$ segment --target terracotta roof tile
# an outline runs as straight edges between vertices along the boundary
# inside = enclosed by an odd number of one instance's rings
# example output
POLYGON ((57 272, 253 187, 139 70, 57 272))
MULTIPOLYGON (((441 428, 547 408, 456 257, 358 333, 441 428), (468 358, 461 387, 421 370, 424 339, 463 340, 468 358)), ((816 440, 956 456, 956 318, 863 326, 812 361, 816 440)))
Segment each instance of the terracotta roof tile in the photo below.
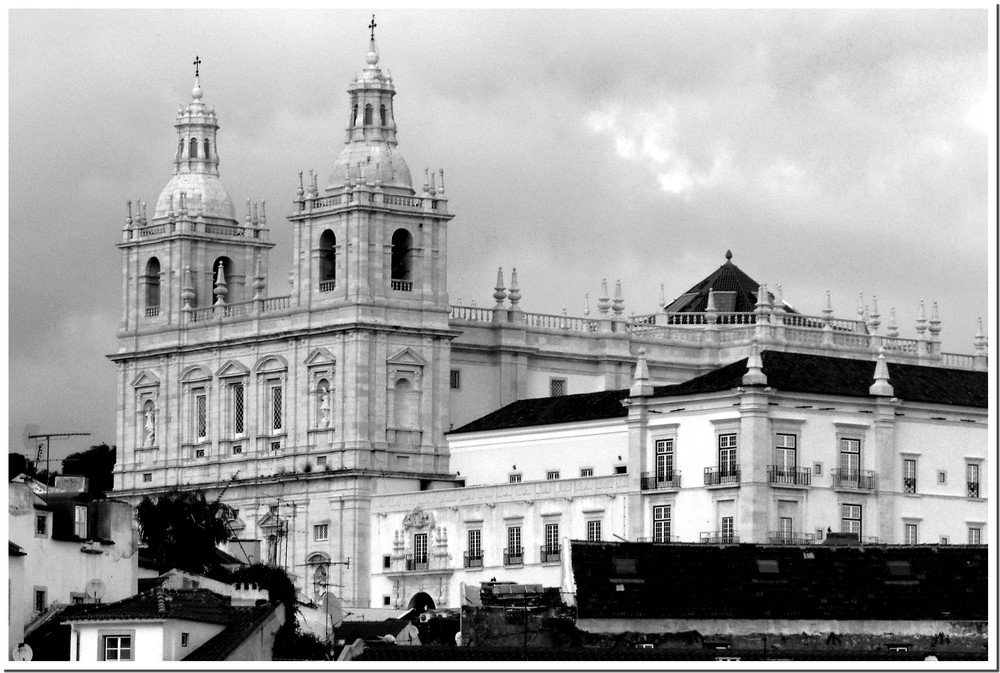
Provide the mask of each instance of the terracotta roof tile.
POLYGON ((282 607, 280 603, 270 603, 254 607, 238 607, 232 608, 232 622, 222 631, 185 657, 183 661, 223 661, 235 650, 246 641, 249 636, 267 619, 278 609, 282 607))

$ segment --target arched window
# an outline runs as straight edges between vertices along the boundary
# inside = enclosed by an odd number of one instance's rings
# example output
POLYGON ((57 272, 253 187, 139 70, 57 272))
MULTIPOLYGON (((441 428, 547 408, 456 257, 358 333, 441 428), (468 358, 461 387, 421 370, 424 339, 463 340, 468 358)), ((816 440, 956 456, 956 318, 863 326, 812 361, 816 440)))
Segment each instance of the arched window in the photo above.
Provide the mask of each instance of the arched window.
POLYGON ((380 105, 380 122, 382 126, 386 126, 387 122, 386 109, 385 105, 380 105))
POLYGON ((210 159, 210 140, 206 137, 203 142, 203 148, 204 150, 203 155, 205 159, 210 159))
POLYGON ((364 120, 364 125, 371 125, 372 123, 373 107, 369 104, 365 105, 364 120))
POLYGON ((356 124, 358 113, 358 106, 359 105, 355 104, 352 109, 349 125, 353 128, 356 124))
POLYGON ((335 289, 336 273, 336 257, 335 252, 336 238, 333 232, 328 229, 323 232, 320 238, 319 281, 319 288, 321 292, 331 291, 335 289))
POLYGON ((393 233, 391 241, 391 280, 412 281, 412 235, 405 229, 398 229, 393 233))
POLYGON ((179 140, 177 152, 177 158, 178 160, 182 159, 184 150, 184 142, 183 140, 179 140))
POLYGON ((198 142, 196 138, 191 138, 189 145, 189 158, 193 159, 198 157, 198 142))
POLYGON ((145 279, 146 289, 146 310, 147 315, 156 315, 160 306, 160 265, 157 258, 153 257, 148 260, 146 267, 145 279))

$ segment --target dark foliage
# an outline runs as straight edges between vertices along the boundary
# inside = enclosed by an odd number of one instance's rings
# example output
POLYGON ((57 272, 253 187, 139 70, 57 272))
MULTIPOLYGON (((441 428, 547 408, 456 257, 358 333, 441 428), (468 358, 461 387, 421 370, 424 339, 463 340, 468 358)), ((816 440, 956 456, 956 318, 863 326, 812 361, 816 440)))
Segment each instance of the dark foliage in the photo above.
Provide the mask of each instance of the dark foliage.
POLYGON ((28 460, 24 454, 13 452, 8 453, 8 479, 12 479, 22 473, 28 476, 34 476, 35 472, 33 462, 28 460))
POLYGON ((137 515, 141 528, 141 539, 147 546, 149 553, 163 571, 174 568, 202 574, 212 568, 216 545, 230 537, 227 521, 232 515, 231 508, 218 500, 208 501, 202 491, 181 492, 174 490, 153 500, 146 495, 137 507, 137 515))
POLYGON ((101 444, 90 447, 87 451, 73 453, 63 460, 63 474, 70 475, 81 475, 88 479, 88 490, 93 495, 100 495, 111 491, 114 485, 113 470, 116 463, 116 447, 101 444))

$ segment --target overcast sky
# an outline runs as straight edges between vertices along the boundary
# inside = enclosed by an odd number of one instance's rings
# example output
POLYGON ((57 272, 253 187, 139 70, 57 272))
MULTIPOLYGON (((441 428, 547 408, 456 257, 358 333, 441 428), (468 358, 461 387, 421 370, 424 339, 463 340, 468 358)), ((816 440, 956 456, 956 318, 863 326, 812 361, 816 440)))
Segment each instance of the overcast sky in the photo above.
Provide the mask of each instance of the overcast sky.
MULTIPOLYGON (((903 336, 912 336, 918 300, 939 301, 945 351, 970 353, 977 320, 988 312, 988 132, 995 112, 988 87, 987 11, 390 11, 377 15, 380 65, 394 76, 399 147, 418 183, 425 167, 443 167, 450 204, 449 290, 452 301, 489 306, 497 267, 517 267, 525 311, 582 313, 586 292, 594 309, 602 277, 623 282, 626 312, 654 312, 662 282, 669 301, 719 266, 730 248, 736 264, 759 282, 783 284, 785 300, 801 312, 817 315, 829 288, 837 316, 856 317, 859 292, 877 295, 884 321, 894 305, 903 336)), ((21 450, 24 424, 37 423, 46 432, 92 432, 84 441, 53 443, 54 457, 100 442, 115 443, 116 397, 112 354, 121 310, 120 241, 127 198, 153 203, 172 173, 177 107, 190 100, 195 54, 201 57, 203 100, 218 112, 222 180, 241 214, 247 198, 267 200, 272 241, 270 295, 288 294, 290 212, 299 170, 317 169, 323 186, 343 143, 348 83, 364 66, 370 15, 363 11, 186 11, 12 11, 9 16, 9 392, 10 449, 21 450)))

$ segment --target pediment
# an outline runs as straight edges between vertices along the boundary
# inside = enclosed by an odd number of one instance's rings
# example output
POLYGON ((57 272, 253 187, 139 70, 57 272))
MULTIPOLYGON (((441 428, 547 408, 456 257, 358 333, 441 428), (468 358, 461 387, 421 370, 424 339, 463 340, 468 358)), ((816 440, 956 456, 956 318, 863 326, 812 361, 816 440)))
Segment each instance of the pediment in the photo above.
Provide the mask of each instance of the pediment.
POLYGON ((195 365, 186 369, 180 378, 184 382, 200 381, 212 379, 212 373, 206 367, 199 365, 195 365))
POLYGON ((427 361, 411 348, 407 347, 397 353, 391 357, 387 359, 387 364, 398 365, 414 365, 422 367, 426 365, 427 361))
POLYGON ((255 373, 283 371, 287 371, 288 367, 287 361, 283 356, 271 354, 263 357, 258 360, 253 369, 255 373))
POLYGON ((305 361, 306 366, 310 366, 330 364, 335 364, 337 359, 325 348, 315 348, 305 361))
POLYGON ((216 376, 221 378, 226 377, 235 377, 248 375, 250 370, 243 364, 237 361, 229 360, 217 371, 216 376))
POLYGON ((147 370, 141 370, 132 381, 131 386, 135 388, 144 387, 149 387, 158 386, 160 382, 159 378, 154 373, 147 370))

